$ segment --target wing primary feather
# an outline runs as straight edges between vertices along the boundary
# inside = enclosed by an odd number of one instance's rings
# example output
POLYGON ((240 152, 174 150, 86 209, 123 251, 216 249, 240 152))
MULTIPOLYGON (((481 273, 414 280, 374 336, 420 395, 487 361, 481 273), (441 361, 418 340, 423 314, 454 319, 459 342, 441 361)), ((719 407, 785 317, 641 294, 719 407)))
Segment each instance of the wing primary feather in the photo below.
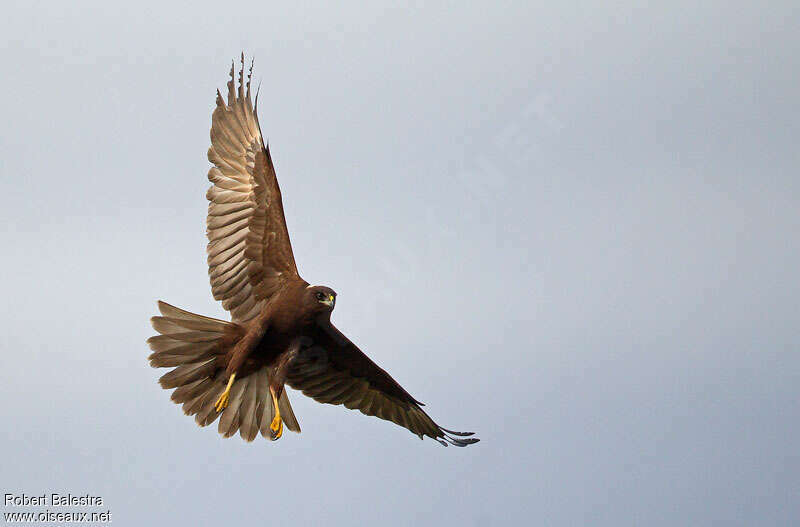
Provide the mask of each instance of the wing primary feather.
POLYGON ((443 439, 449 443, 455 446, 461 447, 465 447, 471 444, 477 443, 480 440, 476 438, 461 439, 455 438, 444 434, 443 439))
POLYGON ((247 83, 246 96, 249 101, 251 90, 251 85, 252 75, 254 64, 254 57, 251 57, 251 64, 249 70, 247 83))
POLYGON ((474 435, 474 432, 460 432, 454 431, 444 428, 440 426, 439 428, 443 431, 452 435, 465 437, 474 435))
POLYGON ((245 63, 243 50, 241 56, 241 68, 239 72, 239 78, 238 95, 240 99, 243 98, 244 70, 244 65, 245 63))

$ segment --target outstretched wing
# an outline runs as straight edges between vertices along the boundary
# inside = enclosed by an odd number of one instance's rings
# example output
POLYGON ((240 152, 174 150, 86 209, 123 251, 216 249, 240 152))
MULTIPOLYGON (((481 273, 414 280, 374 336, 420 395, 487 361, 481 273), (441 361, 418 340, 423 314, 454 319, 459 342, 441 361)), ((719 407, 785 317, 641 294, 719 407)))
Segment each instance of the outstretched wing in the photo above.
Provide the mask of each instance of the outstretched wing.
POLYGON ((420 408, 422 404, 406 392, 391 376, 372 361, 348 339, 328 322, 320 325, 313 337, 314 343, 312 347, 303 351, 290 369, 288 380, 289 385, 320 402, 337 405, 341 404, 350 409, 357 409, 367 415, 394 422, 422 438, 428 436, 445 445, 465 446, 477 442, 478 438, 469 438, 473 433, 454 432, 440 427, 420 408))
POLYGON ((252 63, 245 86, 244 81, 244 56, 242 56, 237 88, 232 64, 226 102, 217 91, 216 107, 212 115, 211 146, 208 152, 208 159, 214 166, 209 170, 208 177, 213 184, 206 193, 209 203, 207 223, 209 274, 214 298, 222 301, 223 307, 231 312, 233 321, 245 322, 259 313, 263 304, 288 280, 298 277, 284 216, 280 191, 268 147, 264 143, 256 112, 251 101, 252 63))

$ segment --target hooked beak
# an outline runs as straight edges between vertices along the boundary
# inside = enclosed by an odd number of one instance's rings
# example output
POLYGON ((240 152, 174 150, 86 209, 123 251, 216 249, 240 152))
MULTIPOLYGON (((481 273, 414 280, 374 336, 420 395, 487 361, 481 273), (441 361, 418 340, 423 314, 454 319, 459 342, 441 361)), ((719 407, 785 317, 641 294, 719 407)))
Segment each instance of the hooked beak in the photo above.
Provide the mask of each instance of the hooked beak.
POLYGON ((334 307, 335 299, 333 295, 328 295, 328 298, 326 299, 321 300, 322 303, 332 308, 334 307))

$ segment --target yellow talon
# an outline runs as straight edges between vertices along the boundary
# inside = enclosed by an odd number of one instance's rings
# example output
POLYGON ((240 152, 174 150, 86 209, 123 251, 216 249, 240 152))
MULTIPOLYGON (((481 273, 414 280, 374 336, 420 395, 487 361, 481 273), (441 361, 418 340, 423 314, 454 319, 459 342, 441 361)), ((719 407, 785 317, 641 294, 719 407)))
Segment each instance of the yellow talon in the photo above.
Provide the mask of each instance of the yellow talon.
POLYGON ((215 404, 215 408, 217 412, 220 412, 228 406, 230 392, 236 375, 234 372, 230 377, 226 388, 224 392, 220 395, 215 404))
POLYGON ((275 440, 279 439, 282 435, 283 429, 283 422, 280 416, 276 416, 273 420, 270 425, 271 435, 271 439, 275 440))
POLYGON ((281 417, 278 403, 277 396, 273 388, 270 385, 270 392, 274 406, 275 416, 270 425, 271 436, 271 440, 275 440, 279 439, 282 435, 283 429, 283 423, 281 417))

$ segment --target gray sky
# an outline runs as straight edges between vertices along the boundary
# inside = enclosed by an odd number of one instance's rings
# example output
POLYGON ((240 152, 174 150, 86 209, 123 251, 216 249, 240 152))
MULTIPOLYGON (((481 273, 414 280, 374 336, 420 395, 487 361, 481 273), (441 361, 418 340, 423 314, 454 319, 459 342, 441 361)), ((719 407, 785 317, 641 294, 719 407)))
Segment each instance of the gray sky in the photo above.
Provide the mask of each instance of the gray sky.
POLYGON ((5 241, 1 269, 4 280, 1 384, 2 492, 69 492, 104 496, 115 525, 260 525, 268 515, 285 524, 366 524, 687 525, 789 525, 798 522, 800 418, 799 152, 800 14, 792 2, 772 2, 768 9, 751 2, 568 5, 552 2, 415 9, 358 6, 291 8, 259 2, 231 9, 220 2, 85 4, 11 2, 4 8, 0 142, 4 197, 0 218, 5 241), (243 50, 255 56, 262 128, 271 141, 296 258, 303 278, 339 291, 334 323, 418 398, 444 427, 477 431, 483 442, 466 449, 442 448, 387 423, 291 394, 304 433, 250 444, 195 426, 155 383, 159 375, 146 361, 156 298, 210 316, 226 316, 210 295, 204 254, 208 133, 215 88, 224 88, 229 62, 243 50))

